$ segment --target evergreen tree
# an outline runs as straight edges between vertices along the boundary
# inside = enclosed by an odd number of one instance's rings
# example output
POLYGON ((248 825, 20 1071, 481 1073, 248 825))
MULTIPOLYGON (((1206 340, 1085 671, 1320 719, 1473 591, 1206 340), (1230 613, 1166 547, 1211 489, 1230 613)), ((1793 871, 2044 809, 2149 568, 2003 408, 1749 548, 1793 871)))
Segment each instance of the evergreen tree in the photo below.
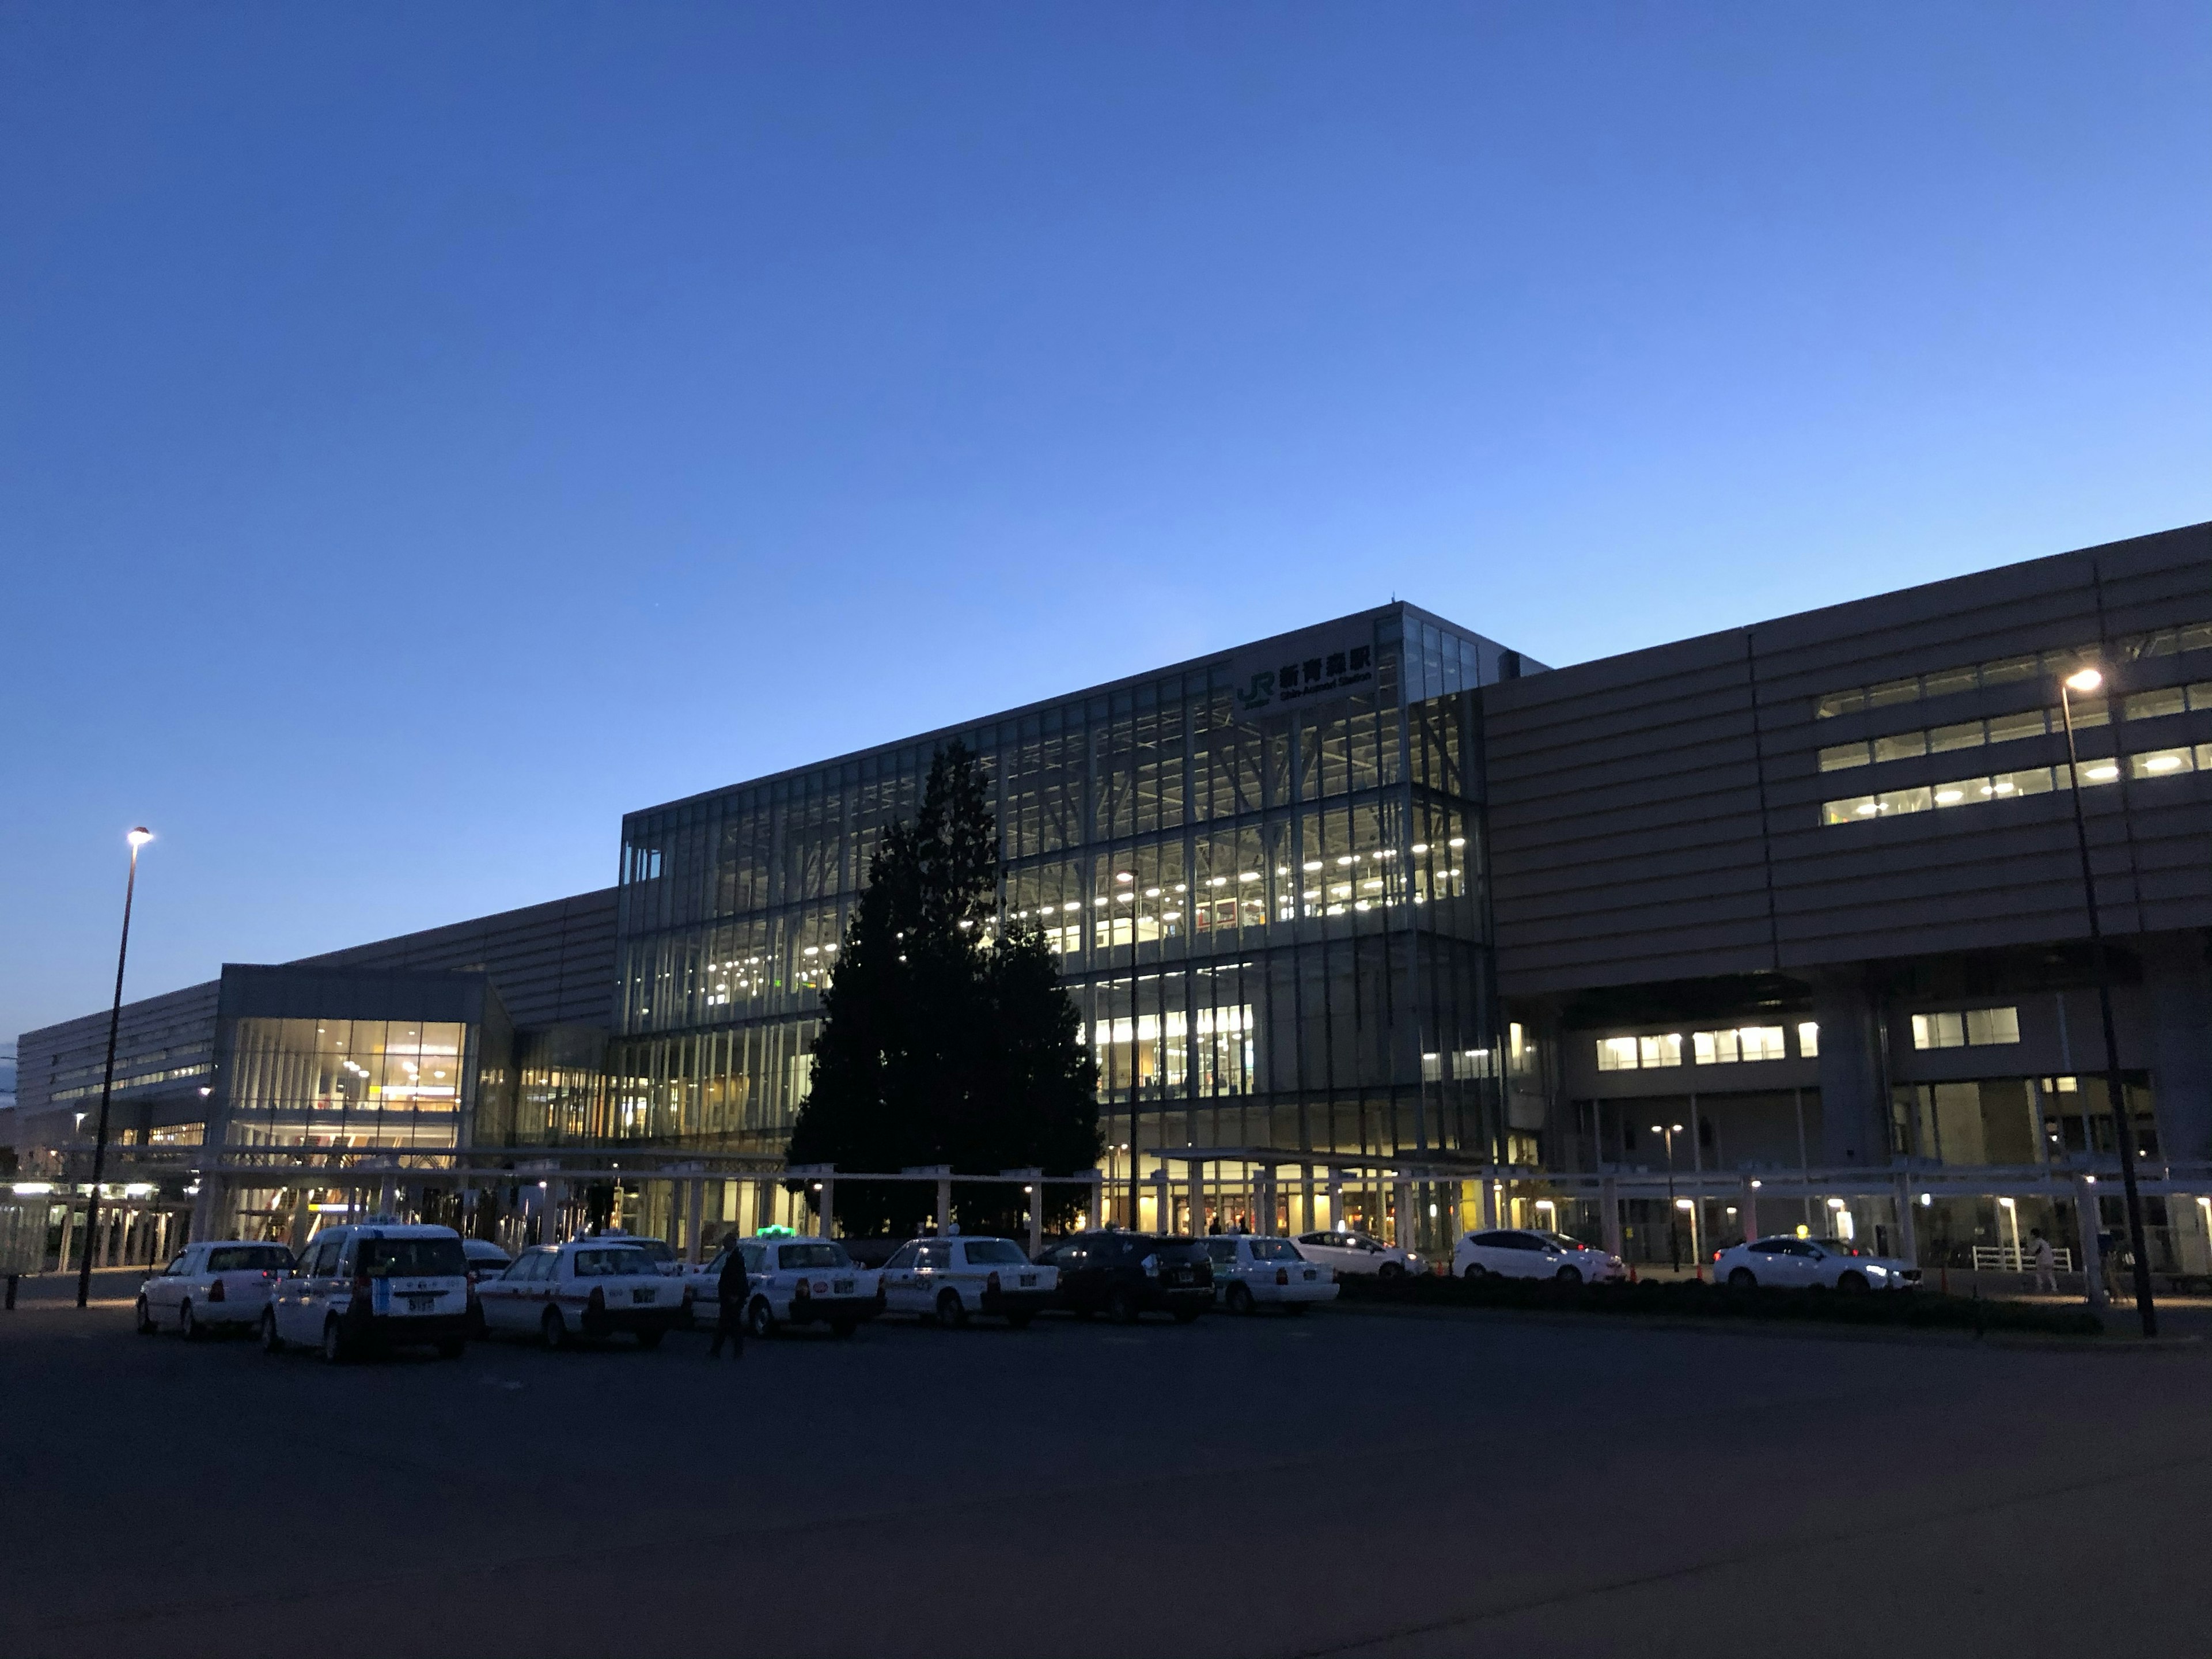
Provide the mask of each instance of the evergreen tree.
MULTIPOLYGON (((813 1052, 812 1085, 793 1130, 790 1162, 886 1171, 936 1163, 975 1174, 1024 1166, 1066 1172, 1091 1168, 1101 1150, 1095 1097, 1097 1066, 1080 1041, 1080 1020, 1040 929, 998 917, 997 833, 985 782, 971 753, 957 743, 934 756, 917 817, 887 830, 842 943, 813 1052)), ((934 1188, 921 1183, 840 1182, 836 1186, 839 1211, 851 1231, 911 1232, 934 1207, 934 1188)), ((963 1226, 1007 1231, 1023 1203, 1017 1190, 972 1187, 955 1200, 963 1226)), ((1067 1187, 1047 1211, 1064 1215, 1077 1206, 1084 1189, 1067 1187)))

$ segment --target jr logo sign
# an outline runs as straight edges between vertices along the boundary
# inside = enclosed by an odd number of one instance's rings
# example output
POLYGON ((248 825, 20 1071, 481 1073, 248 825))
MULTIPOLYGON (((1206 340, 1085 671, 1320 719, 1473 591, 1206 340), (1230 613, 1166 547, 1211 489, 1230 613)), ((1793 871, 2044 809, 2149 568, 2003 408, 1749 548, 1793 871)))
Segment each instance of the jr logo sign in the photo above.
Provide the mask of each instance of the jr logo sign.
POLYGON ((1235 693, 1240 708, 1249 713, 1309 696, 1346 691, 1372 680, 1372 647, 1362 645, 1322 651, 1308 657, 1287 656, 1278 667, 1251 672, 1247 684, 1235 693))

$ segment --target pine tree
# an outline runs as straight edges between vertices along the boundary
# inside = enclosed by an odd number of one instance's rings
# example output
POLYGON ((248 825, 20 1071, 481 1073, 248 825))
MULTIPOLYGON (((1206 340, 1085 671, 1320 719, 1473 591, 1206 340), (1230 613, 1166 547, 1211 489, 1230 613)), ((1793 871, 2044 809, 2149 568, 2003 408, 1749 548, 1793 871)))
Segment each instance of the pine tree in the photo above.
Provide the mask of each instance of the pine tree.
MULTIPOLYGON (((1101 1150, 1095 1097, 1097 1066, 1080 1042, 1080 1020, 1040 929, 1009 925, 996 915, 999 878, 996 828, 985 781, 972 754, 957 743, 934 756, 917 817, 888 830, 846 930, 814 1048, 811 1089, 793 1129, 789 1160, 866 1171, 945 1163, 957 1172, 992 1173, 1013 1166, 1070 1172, 1091 1168, 1101 1150)), ((934 1206, 934 1189, 920 1185, 838 1182, 838 1211, 852 1231, 912 1231, 934 1206)), ((1011 1189, 971 1187, 955 1201, 963 1225, 1006 1230, 1022 1198, 1011 1189)), ((1083 1189, 1070 1187, 1048 1212, 1073 1210, 1083 1189)))

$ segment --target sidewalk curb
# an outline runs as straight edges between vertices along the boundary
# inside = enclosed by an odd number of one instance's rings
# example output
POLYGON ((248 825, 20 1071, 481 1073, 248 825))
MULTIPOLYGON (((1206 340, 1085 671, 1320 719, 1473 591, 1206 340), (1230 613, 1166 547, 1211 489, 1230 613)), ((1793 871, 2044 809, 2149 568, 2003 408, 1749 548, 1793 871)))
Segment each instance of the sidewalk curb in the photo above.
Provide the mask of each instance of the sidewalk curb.
POLYGON ((1626 1328, 1729 1335, 1765 1339, 1889 1342, 1910 1346, 1998 1348, 2041 1352, 2180 1353, 2204 1351, 2203 1339, 2192 1335, 2148 1340, 2027 1332, 1975 1332, 1954 1328, 1844 1325, 1801 1320, 1702 1319, 1664 1315, 1592 1314, 1565 1310, 1403 1306, 1338 1301, 1327 1305, 1327 1313, 1371 1317, 1507 1322, 1557 1326, 1614 1326, 1626 1328))

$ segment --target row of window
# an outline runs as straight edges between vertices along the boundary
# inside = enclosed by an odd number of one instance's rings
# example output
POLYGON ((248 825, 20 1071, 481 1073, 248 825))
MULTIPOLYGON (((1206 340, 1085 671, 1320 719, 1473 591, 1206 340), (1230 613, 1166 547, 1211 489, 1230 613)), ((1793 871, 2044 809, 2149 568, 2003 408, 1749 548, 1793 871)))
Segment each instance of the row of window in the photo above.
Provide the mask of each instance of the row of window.
MULTIPOLYGON (((2068 766, 2035 768, 1822 802, 1822 824, 1836 825, 2065 790, 2072 786, 2068 766)), ((2170 776, 2198 770, 2212 770, 2212 744, 2142 751, 2126 757, 2130 776, 2140 780, 2170 776)), ((2109 786, 2120 777, 2119 762, 2102 758, 2081 765, 2082 787, 2109 786)))
MULTIPOLYGON (((2051 707, 1929 728, 1923 728, 1821 748, 1818 756, 1820 770, 1826 772, 2064 732, 2063 717, 2058 708, 2051 707)), ((2212 709, 2212 680, 2133 694, 2124 701, 2126 720, 2134 723, 2185 712, 2212 709)), ((2104 699, 2082 699, 2074 703, 2074 723, 2078 729, 2108 725, 2110 713, 2104 699)))
POLYGON ((1912 1042, 1917 1050, 2019 1043, 2021 1039, 2017 1007, 2003 1006, 1912 1015, 1911 1018, 1912 1042))
MULTIPOLYGON (((2002 1006, 1912 1015, 1912 1042, 1916 1050, 2018 1043, 2020 1032, 2017 1007, 2002 1006)), ((1692 1032, 1691 1051, 1698 1066, 1777 1060, 1790 1058, 1785 1026, 1762 1025, 1692 1032)), ((1675 1067, 1683 1064, 1683 1036, 1680 1032, 1604 1037, 1596 1042, 1597 1068, 1604 1072, 1675 1067)), ((1818 1023, 1808 1021, 1796 1025, 1799 1056, 1815 1059, 1819 1051, 1818 1023)))
MULTIPOLYGON (((1824 718, 1971 690, 1979 687, 2021 683, 2042 676, 2057 678, 2095 654, 2094 647, 2087 647, 2022 654, 1832 692, 1816 700, 1816 715, 1824 718)), ((2121 661, 2152 659, 2212 647, 2212 621, 2164 629, 2114 641, 2114 653, 2121 661)))
MULTIPOLYGON (((1691 1034, 1691 1051, 1697 1065, 1705 1066, 1789 1059, 1785 1027, 1772 1025, 1696 1031, 1691 1034)), ((1602 1072, 1674 1067, 1683 1064, 1683 1035, 1679 1033, 1601 1038, 1596 1042, 1597 1067, 1602 1072)), ((1809 1021, 1796 1025, 1800 1056, 1811 1059, 1818 1055, 1818 1024, 1809 1021)))

